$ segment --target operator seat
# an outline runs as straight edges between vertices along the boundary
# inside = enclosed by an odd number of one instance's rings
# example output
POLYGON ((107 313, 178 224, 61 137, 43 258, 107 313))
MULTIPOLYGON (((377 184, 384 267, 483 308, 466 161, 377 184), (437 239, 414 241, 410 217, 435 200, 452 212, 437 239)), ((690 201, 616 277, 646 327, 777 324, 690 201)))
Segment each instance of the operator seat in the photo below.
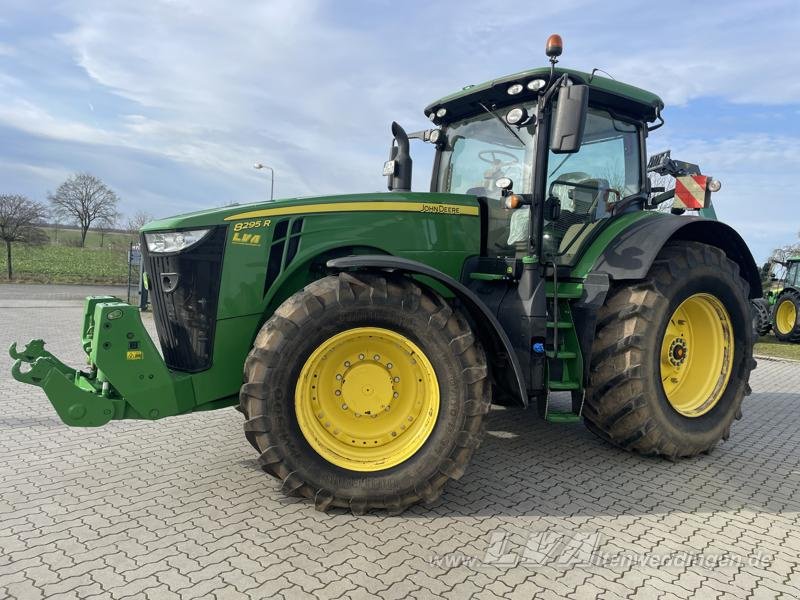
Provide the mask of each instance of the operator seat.
POLYGON ((599 220, 609 216, 608 203, 608 192, 610 188, 608 180, 601 178, 589 178, 578 181, 564 182, 573 210, 562 210, 560 219, 556 222, 550 224, 553 235, 560 238, 558 254, 566 252, 570 254, 574 253, 597 225, 599 220))

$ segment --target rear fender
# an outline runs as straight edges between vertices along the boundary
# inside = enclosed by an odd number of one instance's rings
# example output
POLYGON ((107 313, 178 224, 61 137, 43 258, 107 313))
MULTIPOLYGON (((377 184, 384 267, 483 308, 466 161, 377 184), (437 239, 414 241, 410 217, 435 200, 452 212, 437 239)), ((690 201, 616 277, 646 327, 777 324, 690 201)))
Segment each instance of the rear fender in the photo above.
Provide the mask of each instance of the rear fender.
POLYGON ((499 350, 506 356, 507 366, 512 369, 516 383, 520 403, 527 408, 528 402, 525 378, 515 351, 507 335, 495 316, 481 300, 470 290, 462 284, 448 275, 423 263, 390 255, 362 255, 337 258, 327 261, 327 267, 332 270, 339 271, 351 269, 388 271, 401 273, 405 275, 416 275, 428 277, 447 289, 459 300, 467 310, 476 326, 479 338, 488 351, 499 350))
POLYGON ((749 298, 761 298, 762 290, 758 268, 745 242, 735 230, 722 222, 695 217, 664 215, 663 217, 640 219, 623 231, 604 249, 600 253, 591 271, 607 274, 612 281, 619 281, 643 279, 647 274, 660 250, 667 242, 675 240, 694 241, 708 244, 722 249, 728 258, 739 265, 740 273, 749 284, 749 298))

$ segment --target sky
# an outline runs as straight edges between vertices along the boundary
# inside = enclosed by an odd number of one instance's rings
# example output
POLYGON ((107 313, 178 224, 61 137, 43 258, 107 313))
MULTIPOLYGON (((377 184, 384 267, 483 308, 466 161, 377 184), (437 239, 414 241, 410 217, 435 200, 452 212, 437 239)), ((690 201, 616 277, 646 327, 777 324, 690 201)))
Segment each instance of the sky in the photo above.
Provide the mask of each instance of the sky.
MULTIPOLYGON (((228 0, 56 0, 46 3, 23 0, 0 0, 0 190, 42 200, 73 172, 87 171, 101 178, 121 196, 120 211, 128 216, 141 209, 158 218, 209 207, 267 199, 269 172, 252 168, 257 161, 274 167, 276 198, 385 190, 382 168, 391 140, 389 125, 395 119, 409 131, 430 126, 421 111, 427 104, 465 86, 547 63, 543 50, 548 34, 561 33, 565 46, 560 65, 587 71, 599 67, 615 78, 660 94, 666 104, 666 125, 648 138, 648 153, 670 148, 674 158, 694 162, 724 184, 714 200, 719 218, 740 231, 760 263, 774 247, 798 241, 800 207, 794 187, 800 171, 800 8, 798 0, 671 1, 668 5, 637 0, 536 2, 517 0, 403 0, 267 0, 244 2, 228 0)), ((432 156, 429 146, 414 144, 414 190, 427 191, 432 156)))

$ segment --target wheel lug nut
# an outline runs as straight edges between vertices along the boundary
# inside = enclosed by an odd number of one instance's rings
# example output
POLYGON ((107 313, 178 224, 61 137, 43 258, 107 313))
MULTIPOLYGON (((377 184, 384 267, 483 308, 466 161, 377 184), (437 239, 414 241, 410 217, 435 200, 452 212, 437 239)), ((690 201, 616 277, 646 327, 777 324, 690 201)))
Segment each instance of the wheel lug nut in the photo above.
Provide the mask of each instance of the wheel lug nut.
POLYGON ((380 359, 380 355, 376 354, 373 357, 373 358, 375 361, 379 361, 380 359))
POLYGON ((393 381, 395 382, 393 383, 398 383, 400 382, 400 378, 398 377, 394 377, 393 381))
POLYGON ((412 416, 408 416, 407 420, 410 422, 414 421, 413 420, 413 417, 412 416))
POLYGON ((365 359, 365 355, 363 354, 359 354, 359 360, 363 360, 365 359))
POLYGON ((334 392, 336 396, 341 396, 341 390, 335 390, 335 392, 334 392))
POLYGON ((345 367, 350 367, 351 365, 350 361, 345 361, 344 364, 345 367))
POLYGON ((393 395, 394 398, 398 398, 399 397, 399 393, 398 392, 394 392, 393 395))
POLYGON ((336 379, 340 381, 342 380, 342 376, 341 374, 337 374, 336 377, 336 379))
POLYGON ((389 369, 392 369, 393 368, 393 364, 390 362, 385 366, 389 369))
POLYGON ((345 403, 344 402, 341 406, 342 410, 346 410, 348 409, 348 405, 345 403))

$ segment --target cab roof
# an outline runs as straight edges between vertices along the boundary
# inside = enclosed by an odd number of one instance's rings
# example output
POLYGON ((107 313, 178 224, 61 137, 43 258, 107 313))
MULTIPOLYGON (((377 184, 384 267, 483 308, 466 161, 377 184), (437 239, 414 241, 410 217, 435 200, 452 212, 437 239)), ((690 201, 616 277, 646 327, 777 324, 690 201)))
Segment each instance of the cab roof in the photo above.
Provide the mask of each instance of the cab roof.
MULTIPOLYGON (((539 67, 488 81, 481 84, 468 86, 427 106, 424 112, 430 118, 431 113, 441 108, 447 108, 447 114, 436 122, 451 122, 475 113, 481 109, 478 103, 500 107, 536 98, 537 93, 529 90, 525 86, 533 79, 548 79, 551 67, 539 67), (506 90, 514 83, 522 84, 524 91, 515 95, 509 95, 506 90)), ((608 78, 576 70, 555 68, 555 77, 566 73, 573 83, 590 85, 590 102, 606 106, 637 120, 655 121, 664 105, 660 97, 648 91, 608 78)))

